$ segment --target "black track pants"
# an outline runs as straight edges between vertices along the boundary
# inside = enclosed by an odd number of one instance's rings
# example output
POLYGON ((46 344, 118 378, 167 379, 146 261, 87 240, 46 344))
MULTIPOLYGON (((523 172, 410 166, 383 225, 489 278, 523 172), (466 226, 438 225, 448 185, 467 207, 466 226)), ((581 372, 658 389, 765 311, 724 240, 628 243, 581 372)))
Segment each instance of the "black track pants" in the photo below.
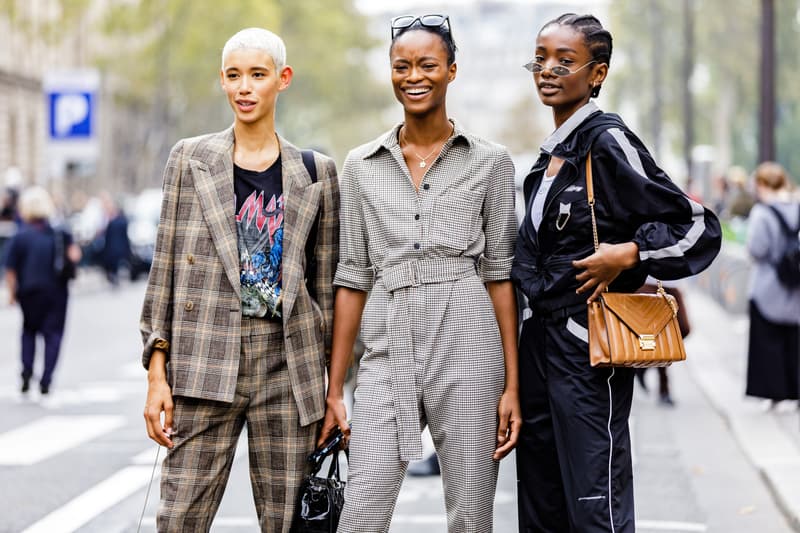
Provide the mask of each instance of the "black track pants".
POLYGON ((534 317, 524 322, 520 342, 520 388, 523 423, 521 438, 517 448, 518 494, 520 532, 585 533, 605 532, 630 533, 635 531, 633 485, 628 419, 631 406, 634 374, 632 370, 620 368, 592 368, 589 363, 585 312, 552 321, 534 317))

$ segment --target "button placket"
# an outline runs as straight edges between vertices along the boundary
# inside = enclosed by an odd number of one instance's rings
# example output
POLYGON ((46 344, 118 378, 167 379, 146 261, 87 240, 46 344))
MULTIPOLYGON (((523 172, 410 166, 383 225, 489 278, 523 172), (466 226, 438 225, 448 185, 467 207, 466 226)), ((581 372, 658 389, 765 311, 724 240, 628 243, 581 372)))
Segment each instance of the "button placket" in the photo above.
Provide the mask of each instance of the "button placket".
POLYGON ((420 222, 421 218, 420 212, 423 201, 419 194, 417 194, 414 199, 413 211, 414 213, 414 240, 413 247, 415 251, 421 250, 421 243, 424 236, 422 225, 420 222))

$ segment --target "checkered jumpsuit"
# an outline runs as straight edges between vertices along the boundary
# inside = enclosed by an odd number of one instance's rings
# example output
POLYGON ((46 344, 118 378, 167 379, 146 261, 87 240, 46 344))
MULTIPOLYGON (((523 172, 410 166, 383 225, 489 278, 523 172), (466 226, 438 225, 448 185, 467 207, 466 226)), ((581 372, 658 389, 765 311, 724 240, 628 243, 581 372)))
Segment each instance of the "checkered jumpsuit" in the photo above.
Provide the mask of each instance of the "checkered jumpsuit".
POLYGON ((495 448, 498 402, 504 386, 504 358, 498 325, 484 282, 509 280, 515 234, 513 165, 505 149, 464 132, 455 124, 454 132, 415 190, 398 142, 399 125, 378 139, 349 153, 340 179, 341 211, 340 261, 333 284, 370 292, 362 317, 361 337, 366 348, 360 363, 355 399, 348 480, 339 532, 388 532, 397 497, 409 461, 423 458, 420 431, 427 423, 441 462, 449 531, 486 533, 492 530, 492 513, 498 465, 491 457, 495 448))

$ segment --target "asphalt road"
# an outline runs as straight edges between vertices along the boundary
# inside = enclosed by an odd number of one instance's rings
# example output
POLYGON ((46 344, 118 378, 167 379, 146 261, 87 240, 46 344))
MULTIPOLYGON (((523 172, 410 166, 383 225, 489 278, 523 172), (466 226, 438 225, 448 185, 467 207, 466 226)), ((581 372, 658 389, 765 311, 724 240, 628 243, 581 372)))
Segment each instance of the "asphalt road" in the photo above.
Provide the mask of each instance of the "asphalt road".
MULTIPOLYGON (((0 532, 65 533, 74 531, 111 533, 136 531, 155 459, 156 446, 147 439, 141 416, 145 393, 145 374, 140 365, 137 323, 144 284, 128 284, 113 292, 100 280, 82 280, 70 303, 66 338, 50 398, 43 400, 35 393, 23 399, 18 391, 20 314, 17 308, 0 307, 0 528, 0 532)), ((725 423, 711 405, 690 371, 693 349, 708 349, 701 331, 695 330, 687 342, 689 361, 669 369, 676 407, 664 408, 638 388, 631 422, 634 447, 638 532, 783 533, 790 530, 765 484, 740 450, 725 423)), ((391 533, 431 533, 447 531, 440 478, 407 478, 399 498, 391 533)), ((257 531, 245 453, 239 454, 212 532, 257 531)), ((515 479, 513 456, 502 463, 495 507, 495 532, 517 532, 515 479)), ((157 497, 157 478, 144 513, 142 531, 153 532, 157 497)), ((655 388, 655 371, 650 374, 651 390, 655 388)), ((743 336, 741 330, 729 334, 743 336)))

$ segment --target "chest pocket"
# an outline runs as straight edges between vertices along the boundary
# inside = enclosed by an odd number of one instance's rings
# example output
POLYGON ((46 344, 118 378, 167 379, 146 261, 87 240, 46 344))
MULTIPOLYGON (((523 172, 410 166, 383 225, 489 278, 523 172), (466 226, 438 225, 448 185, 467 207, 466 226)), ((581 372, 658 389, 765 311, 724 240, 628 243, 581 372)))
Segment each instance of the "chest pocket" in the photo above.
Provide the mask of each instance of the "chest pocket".
POLYGON ((565 231, 571 231, 575 229, 575 224, 585 224, 588 219, 588 200, 586 190, 584 184, 574 184, 567 187, 557 195, 549 208, 549 213, 552 217, 553 229, 558 232, 565 231))
POLYGON ((481 196, 477 193, 465 190, 449 192, 435 200, 430 227, 430 240, 434 245, 439 245, 459 251, 464 251, 476 239, 480 226, 481 196))

